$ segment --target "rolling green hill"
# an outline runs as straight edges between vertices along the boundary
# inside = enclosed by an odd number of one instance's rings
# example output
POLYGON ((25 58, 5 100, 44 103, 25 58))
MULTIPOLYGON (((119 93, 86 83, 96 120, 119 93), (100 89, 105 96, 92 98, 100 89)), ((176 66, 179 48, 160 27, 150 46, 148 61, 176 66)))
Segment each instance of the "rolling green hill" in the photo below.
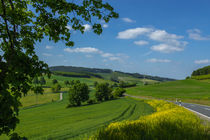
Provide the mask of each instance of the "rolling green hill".
POLYGON ((157 98, 174 100, 177 98, 187 102, 197 103, 202 104, 210 105, 210 84, 206 81, 202 81, 190 79, 188 80, 181 80, 169 82, 165 82, 157 84, 150 85, 144 86, 140 86, 129 88, 127 90, 127 94, 139 96, 153 97, 157 98))
MULTIPOLYGON (((110 80, 110 78, 114 75, 118 77, 130 77, 138 79, 146 79, 158 81, 173 81, 176 79, 165 78, 156 76, 144 75, 137 73, 128 73, 119 71, 115 71, 108 69, 89 68, 80 67, 66 66, 54 66, 49 68, 53 72, 57 71, 62 72, 74 72, 74 74, 75 76, 75 73, 79 73, 89 75, 95 77, 100 76, 97 78, 101 78, 103 77, 105 79, 110 80)), ((76 74, 78 75, 80 74, 76 74)))
MULTIPOLYGON (((126 120, 135 120, 144 115, 150 114, 153 112, 153 108, 147 104, 142 101, 138 101, 130 98, 123 98, 115 100, 104 102, 103 103, 70 108, 66 108, 68 102, 66 93, 63 101, 58 102, 54 102, 42 105, 37 107, 25 109, 21 109, 19 119, 20 117, 20 124, 18 124, 16 131, 19 134, 26 137, 31 140, 36 139, 44 140, 49 139, 63 140, 64 139, 80 139, 89 136, 93 133, 99 128, 103 126, 112 122, 126 120)), ((1 136, 0 139, 7 140, 8 138, 4 136, 1 136)))
POLYGON ((205 75, 206 75, 210 74, 210 66, 206 66, 206 67, 201 68, 194 71, 193 70, 192 76, 205 75))

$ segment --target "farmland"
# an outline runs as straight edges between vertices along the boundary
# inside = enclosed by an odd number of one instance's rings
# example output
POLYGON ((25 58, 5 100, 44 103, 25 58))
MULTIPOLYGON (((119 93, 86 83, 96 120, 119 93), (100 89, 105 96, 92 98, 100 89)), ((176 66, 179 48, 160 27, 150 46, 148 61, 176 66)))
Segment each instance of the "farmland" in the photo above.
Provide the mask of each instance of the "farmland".
POLYGON ((169 82, 165 82, 157 84, 150 85, 144 86, 140 86, 129 88, 127 90, 127 94, 139 96, 153 97, 157 98, 175 100, 176 98, 181 99, 182 99, 182 101, 195 103, 202 104, 210 105, 210 88, 208 80, 204 81, 200 81, 191 79, 187 80, 182 80, 169 82))
MULTIPOLYGON (((88 136, 94 132, 99 128, 103 126, 112 122, 126 120, 133 120, 137 119, 141 116, 149 114, 153 112, 152 107, 142 101, 137 101, 133 99, 128 98, 124 98, 105 102, 98 104, 84 106, 71 108, 66 108, 68 103, 67 98, 68 96, 65 94, 63 101, 50 103, 42 105, 41 106, 28 109, 21 109, 19 118, 21 123, 18 125, 16 130, 20 135, 25 136, 30 139, 61 139, 80 138, 88 136)), ((0 139, 7 139, 4 137, 0 137, 0 139)))

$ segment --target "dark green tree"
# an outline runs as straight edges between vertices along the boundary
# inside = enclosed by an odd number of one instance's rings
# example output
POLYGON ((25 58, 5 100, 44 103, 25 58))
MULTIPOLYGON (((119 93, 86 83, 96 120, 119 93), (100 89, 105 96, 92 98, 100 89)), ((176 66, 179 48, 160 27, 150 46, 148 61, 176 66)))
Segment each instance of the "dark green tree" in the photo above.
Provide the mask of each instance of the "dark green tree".
POLYGON ((62 87, 61 86, 61 85, 57 83, 55 84, 51 87, 52 92, 56 93, 60 91, 62 87))
POLYGON ((70 85, 70 82, 67 80, 65 80, 64 83, 66 86, 70 85))
POLYGON ((111 96, 112 88, 108 86, 110 85, 107 83, 100 83, 102 84, 97 84, 96 89, 95 97, 97 100, 98 101, 109 100, 111 96))
MULTIPOLYGON (((118 15, 110 5, 102 0, 84 0, 80 1, 54 0, 0 0, 0 48, 1 52, 0 57, 0 129, 0 135, 5 134, 10 135, 11 130, 15 130, 16 124, 20 121, 17 119, 20 103, 20 97, 26 94, 31 89, 35 90, 39 88, 31 85, 33 79, 47 73, 50 77, 50 72, 47 64, 40 60, 36 54, 34 48, 36 42, 41 42, 44 37, 55 42, 61 40, 65 42, 66 46, 73 46, 74 44, 72 40, 70 40, 71 36, 70 30, 67 26, 71 26, 73 30, 80 30, 83 34, 85 28, 83 25, 87 23, 91 23, 93 32, 97 34, 102 34, 102 27, 100 23, 101 19, 108 23, 111 18, 117 18, 118 15)), ((14 134, 11 135, 18 137, 14 134)))
POLYGON ((69 106, 80 106, 82 102, 84 102, 88 100, 89 98, 89 89, 87 85, 88 84, 82 83, 78 83, 78 82, 76 83, 70 87, 69 92, 69 106))
POLYGON ((114 90, 113 95, 115 98, 118 97, 122 97, 124 95, 122 94, 126 92, 126 90, 124 88, 118 87, 114 90))
POLYGON ((36 85, 37 85, 41 82, 38 80, 38 77, 35 77, 33 80, 33 84, 36 85))
POLYGON ((46 83, 46 81, 44 77, 42 76, 39 81, 39 82, 41 85, 45 85, 46 83))
POLYGON ((54 84, 58 83, 59 82, 55 79, 53 79, 52 82, 54 84))

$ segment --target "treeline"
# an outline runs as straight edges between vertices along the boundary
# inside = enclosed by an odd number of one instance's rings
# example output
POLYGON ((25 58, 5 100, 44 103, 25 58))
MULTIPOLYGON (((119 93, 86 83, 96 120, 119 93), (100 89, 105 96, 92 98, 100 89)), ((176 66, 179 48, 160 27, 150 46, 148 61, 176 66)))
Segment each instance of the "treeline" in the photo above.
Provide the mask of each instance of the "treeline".
POLYGON ((191 76, 205 75, 206 75, 210 74, 210 66, 206 66, 206 67, 201 68, 194 71, 193 72, 191 76))
POLYGON ((156 76, 144 75, 137 73, 127 73, 118 71, 114 71, 122 74, 124 74, 129 75, 136 78, 143 79, 145 78, 146 79, 154 80, 162 82, 167 81, 175 81, 175 79, 160 77, 156 76))
MULTIPOLYGON (((52 66, 54 67, 50 67, 50 69, 53 73, 55 71, 70 72, 81 73, 96 77, 101 78, 103 77, 99 74, 102 73, 107 73, 112 75, 114 74, 118 75, 131 76, 135 78, 143 79, 143 78, 147 79, 154 80, 162 82, 167 81, 174 81, 175 79, 161 77, 155 76, 145 75, 137 73, 129 73, 118 71, 113 71, 110 69, 106 69, 90 68, 79 67, 67 66, 52 66), (94 74, 96 75, 93 75, 94 74)), ((114 78, 113 80, 115 80, 114 78)))
POLYGON ((59 75, 67 77, 72 77, 87 78, 91 78, 91 76, 99 78, 102 78, 103 80, 103 77, 97 74, 91 73, 83 73, 69 72, 55 71, 51 72, 55 75, 59 75))
POLYGON ((82 72, 95 73, 112 73, 113 71, 109 69, 105 69, 91 68, 78 67, 68 66, 52 66, 54 67, 50 67, 51 72, 52 71, 56 71, 69 72, 84 73, 82 72))
POLYGON ((202 80, 210 79, 210 74, 206 75, 201 75, 195 76, 191 76, 191 79, 202 80))

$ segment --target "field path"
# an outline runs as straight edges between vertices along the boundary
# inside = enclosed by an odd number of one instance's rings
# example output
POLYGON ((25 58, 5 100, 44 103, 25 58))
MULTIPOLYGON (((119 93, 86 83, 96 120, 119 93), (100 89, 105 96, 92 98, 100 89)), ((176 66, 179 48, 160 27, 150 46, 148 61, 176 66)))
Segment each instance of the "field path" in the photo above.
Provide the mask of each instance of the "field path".
MULTIPOLYGON (((200 116, 200 117, 209 121, 210 121, 210 106, 202 105, 195 104, 189 103, 183 103, 182 101, 181 105, 185 108, 195 113, 200 116)), ((138 96, 128 95, 129 94, 124 94, 125 96, 134 97, 132 98, 147 99, 156 99, 154 98, 150 98, 138 96)), ((168 101, 167 99, 166 101, 168 101)), ((170 100, 169 102, 171 102, 170 100)))

